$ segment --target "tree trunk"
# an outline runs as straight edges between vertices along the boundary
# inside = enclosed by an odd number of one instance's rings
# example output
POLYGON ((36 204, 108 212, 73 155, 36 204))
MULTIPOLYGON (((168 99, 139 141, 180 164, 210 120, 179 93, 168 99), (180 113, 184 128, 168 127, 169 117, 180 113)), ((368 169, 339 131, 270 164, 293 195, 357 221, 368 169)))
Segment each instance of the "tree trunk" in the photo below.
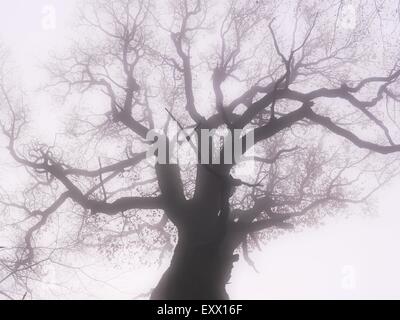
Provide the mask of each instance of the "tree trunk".
POLYGON ((229 249, 221 243, 195 244, 180 238, 176 247, 169 267, 164 274, 156 287, 152 292, 151 299, 156 300, 199 300, 203 299, 208 300, 227 300, 229 297, 225 289, 225 285, 229 280, 234 261, 236 261, 238 256, 233 254, 233 249, 229 249))

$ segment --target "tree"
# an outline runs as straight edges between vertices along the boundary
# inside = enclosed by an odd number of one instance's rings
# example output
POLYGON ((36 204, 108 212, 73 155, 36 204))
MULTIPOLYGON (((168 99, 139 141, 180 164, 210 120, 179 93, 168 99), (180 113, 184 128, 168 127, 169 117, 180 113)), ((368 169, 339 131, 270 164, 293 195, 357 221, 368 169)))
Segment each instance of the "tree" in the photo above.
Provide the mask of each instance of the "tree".
MULTIPOLYGON (((396 166, 395 157, 400 148, 393 133, 396 129, 395 110, 400 97, 397 89, 399 74, 397 45, 387 29, 379 28, 383 12, 390 12, 391 6, 367 0, 357 7, 356 16, 346 16, 345 3, 315 5, 312 1, 228 1, 224 4, 198 0, 176 0, 166 5, 144 0, 87 0, 80 10, 77 40, 68 52, 54 56, 46 68, 51 78, 45 87, 60 99, 70 118, 52 146, 29 137, 29 108, 18 89, 9 84, 4 64, 1 82, 2 129, 10 156, 26 173, 26 189, 17 195, 5 189, 0 200, 3 207, 3 228, 14 240, 7 256, 1 260, 3 275, 0 282, 14 288, 0 291, 2 295, 12 299, 19 291, 30 292, 29 280, 40 277, 40 266, 44 263, 56 263, 63 251, 86 246, 98 246, 113 253, 122 239, 128 239, 128 246, 143 252, 158 252, 160 259, 174 248, 171 264, 152 293, 153 299, 228 299, 225 287, 239 251, 250 264, 249 250, 281 230, 316 224, 326 214, 338 212, 349 204, 362 203, 393 175, 396 166), (247 129, 254 136, 255 144, 251 172, 246 162, 229 164, 179 163, 153 163, 146 158, 146 150, 154 141, 147 140, 149 131, 160 128, 168 138, 174 126, 196 134, 196 139, 185 135, 187 141, 201 145, 201 130, 223 128, 228 131, 247 129), (382 58, 376 56, 380 47, 385 48, 382 58), (62 227, 55 227, 57 218, 63 221, 62 227), (382 41, 375 43, 379 29, 382 41)), ((244 143, 244 157, 250 152, 244 143)))

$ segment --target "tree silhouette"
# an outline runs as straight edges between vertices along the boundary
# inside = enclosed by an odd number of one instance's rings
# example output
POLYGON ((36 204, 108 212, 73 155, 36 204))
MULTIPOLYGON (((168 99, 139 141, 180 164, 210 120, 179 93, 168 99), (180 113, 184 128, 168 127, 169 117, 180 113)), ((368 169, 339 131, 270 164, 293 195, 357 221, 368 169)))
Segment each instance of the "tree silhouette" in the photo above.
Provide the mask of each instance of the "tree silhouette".
POLYGON ((12 235, 13 245, 0 250, 2 295, 9 298, 20 297, 31 290, 29 282, 41 277, 41 264, 57 262, 66 251, 95 245, 111 256, 122 247, 156 255, 158 261, 173 250, 171 264, 152 293, 153 299, 228 299, 225 288, 235 261, 242 255, 250 264, 249 250, 283 230, 316 224, 327 214, 336 213, 349 204, 362 203, 394 174, 395 152, 400 151, 394 132, 398 130, 395 117, 400 96, 398 92, 398 45, 394 39, 383 35, 381 15, 393 9, 367 0, 357 7, 354 26, 343 20, 344 3, 315 5, 312 1, 228 1, 221 3, 198 0, 178 0, 162 4, 144 0, 93 0, 84 2, 79 12, 76 40, 69 50, 53 56, 46 68, 51 77, 45 87, 67 111, 68 116, 53 145, 35 140, 29 126, 29 108, 23 94, 7 80, 7 63, 2 64, 1 94, 1 126, 10 156, 26 175, 26 189, 16 194, 4 188, 0 200, 3 210, 2 224, 5 234, 12 235), (201 144, 201 130, 224 128, 229 131, 245 128, 255 136, 254 157, 234 164, 206 164, 186 162, 162 164, 148 160, 145 152, 153 142, 147 139, 149 131, 159 129, 168 137, 176 126, 198 134, 196 143, 201 144), (376 56, 381 44, 385 49, 382 58, 376 56))

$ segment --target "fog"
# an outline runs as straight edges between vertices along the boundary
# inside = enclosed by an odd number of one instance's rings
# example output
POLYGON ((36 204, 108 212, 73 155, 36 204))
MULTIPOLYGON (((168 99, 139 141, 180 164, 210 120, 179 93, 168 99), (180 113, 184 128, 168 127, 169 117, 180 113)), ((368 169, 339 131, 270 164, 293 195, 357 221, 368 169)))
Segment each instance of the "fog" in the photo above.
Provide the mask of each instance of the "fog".
MULTIPOLYGON (((375 197, 378 205, 367 214, 353 214, 347 212, 337 216, 324 219, 321 226, 290 232, 268 242, 260 251, 256 250, 250 254, 257 270, 242 260, 236 264, 228 290, 232 299, 396 299, 400 298, 400 259, 399 255, 400 233, 399 199, 400 178, 396 177, 378 192, 375 197)), ((75 1, 67 0, 50 1, 34 0, 2 0, 0 4, 0 38, 10 50, 21 75, 21 79, 26 89, 31 91, 44 76, 38 67, 45 61, 49 52, 62 47, 69 37, 73 37, 72 24, 75 1)), ((46 299, 51 298, 61 298, 134 299, 153 288, 167 265, 167 261, 161 266, 144 266, 132 265, 124 261, 109 261, 98 253, 91 256, 77 257, 76 270, 69 269, 66 275, 63 266, 56 266, 42 284, 37 284, 38 297, 46 299), (51 283, 54 279, 61 280, 62 284, 55 285, 51 283)), ((44 140, 55 135, 63 110, 39 94, 32 102, 37 113, 34 117, 34 124, 39 138, 44 140)), ((0 179, 2 187, 13 183, 14 173, 1 170, 0 179)))

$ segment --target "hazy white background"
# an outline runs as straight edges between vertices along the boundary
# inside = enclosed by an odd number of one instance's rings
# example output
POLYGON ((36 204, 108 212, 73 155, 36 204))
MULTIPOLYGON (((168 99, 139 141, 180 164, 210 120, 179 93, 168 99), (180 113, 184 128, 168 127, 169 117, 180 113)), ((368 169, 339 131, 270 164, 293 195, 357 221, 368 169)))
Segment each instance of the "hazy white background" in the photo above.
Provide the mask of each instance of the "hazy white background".
MULTIPOLYGON (((364 298, 400 298, 400 218, 398 210, 400 197, 400 176, 379 192, 378 198, 377 212, 372 216, 335 217, 318 228, 288 234, 270 242, 261 252, 254 252, 252 256, 259 274, 243 261, 236 264, 231 284, 228 289, 232 298, 256 299, 299 298, 312 299, 339 298, 345 299, 364 298)), ((70 26, 73 19, 73 12, 76 0, 0 0, 0 38, 10 49, 23 77, 23 83, 30 90, 40 79, 41 75, 36 68, 46 57, 48 52, 62 47, 64 42, 73 35, 70 26)), ((133 299, 135 295, 149 291, 157 282, 165 267, 140 268, 127 265, 117 266, 97 256, 83 258, 77 264, 83 270, 71 272, 69 277, 62 285, 69 289, 65 291, 58 286, 44 284, 37 289, 41 298, 116 298, 133 299)), ((36 101, 32 102, 36 111, 36 124, 39 137, 44 138, 57 130, 57 123, 61 113, 59 106, 52 105, 39 97, 36 101)), ((4 173, 0 169, 0 180, 3 186, 8 180, 11 184, 12 175, 4 173)), ((57 277, 57 269, 48 278, 57 277)))

